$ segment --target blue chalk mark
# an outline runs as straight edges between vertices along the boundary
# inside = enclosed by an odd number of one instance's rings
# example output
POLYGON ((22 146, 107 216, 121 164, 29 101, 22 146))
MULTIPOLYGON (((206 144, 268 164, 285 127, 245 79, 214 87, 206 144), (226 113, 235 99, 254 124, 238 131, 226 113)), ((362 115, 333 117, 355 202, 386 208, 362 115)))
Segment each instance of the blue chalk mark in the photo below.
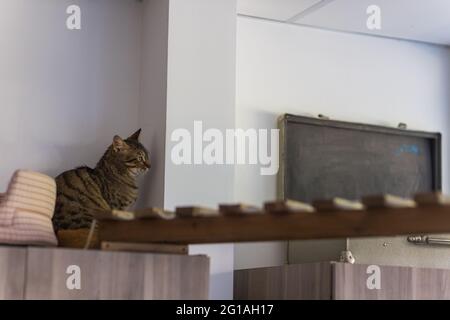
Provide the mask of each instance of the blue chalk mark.
POLYGON ((407 153, 415 155, 419 155, 420 153, 420 149, 417 145, 411 144, 412 145, 406 144, 404 144, 400 146, 395 153, 397 154, 395 155, 399 155, 403 153, 407 153))

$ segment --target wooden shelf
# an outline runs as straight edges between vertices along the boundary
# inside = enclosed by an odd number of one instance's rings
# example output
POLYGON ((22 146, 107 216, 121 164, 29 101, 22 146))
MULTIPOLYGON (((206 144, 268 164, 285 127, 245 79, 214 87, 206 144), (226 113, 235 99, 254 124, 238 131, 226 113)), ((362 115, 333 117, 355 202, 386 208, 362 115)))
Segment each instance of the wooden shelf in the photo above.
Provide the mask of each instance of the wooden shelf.
POLYGON ((422 206, 414 208, 390 209, 386 208, 363 211, 343 211, 327 212, 272 214, 267 213, 242 216, 227 216, 187 218, 176 218, 172 220, 154 219, 142 219, 130 221, 115 221, 109 220, 101 221, 99 233, 101 241, 150 242, 183 243, 195 244, 200 243, 244 242, 285 240, 333 238, 402 235, 422 233, 443 233, 450 232, 450 206, 422 206))

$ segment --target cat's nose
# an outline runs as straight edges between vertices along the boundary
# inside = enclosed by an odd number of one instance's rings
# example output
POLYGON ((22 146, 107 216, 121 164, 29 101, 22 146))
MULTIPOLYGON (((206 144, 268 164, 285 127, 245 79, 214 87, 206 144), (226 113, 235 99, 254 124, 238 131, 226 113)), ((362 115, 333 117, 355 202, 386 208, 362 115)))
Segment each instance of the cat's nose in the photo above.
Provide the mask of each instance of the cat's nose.
POLYGON ((150 162, 146 161, 145 160, 144 165, 146 169, 150 169, 151 167, 151 166, 150 162))

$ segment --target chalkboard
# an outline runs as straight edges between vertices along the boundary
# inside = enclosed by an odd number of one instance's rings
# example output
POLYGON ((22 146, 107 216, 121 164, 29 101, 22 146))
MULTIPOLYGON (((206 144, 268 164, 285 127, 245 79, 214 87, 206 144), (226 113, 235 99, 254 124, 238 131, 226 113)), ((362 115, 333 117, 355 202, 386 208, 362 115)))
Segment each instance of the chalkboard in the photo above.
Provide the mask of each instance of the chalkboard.
POLYGON ((281 139, 281 159, 280 178, 281 197, 309 202, 315 199, 338 197, 357 199, 365 195, 387 193, 407 197, 415 193, 441 189, 441 134, 377 126, 319 119, 296 116, 287 114, 280 119, 281 139))

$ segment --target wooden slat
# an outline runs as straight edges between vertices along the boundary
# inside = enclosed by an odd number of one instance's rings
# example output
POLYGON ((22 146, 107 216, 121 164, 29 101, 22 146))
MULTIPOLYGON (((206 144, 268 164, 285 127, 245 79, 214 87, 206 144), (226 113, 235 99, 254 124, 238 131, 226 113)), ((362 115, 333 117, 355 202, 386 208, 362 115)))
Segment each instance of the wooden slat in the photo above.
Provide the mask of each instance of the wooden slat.
POLYGON ((420 205, 450 205, 450 196, 442 194, 443 193, 437 192, 433 192, 435 193, 422 193, 416 194, 414 198, 416 202, 420 205))
POLYGON ((168 220, 172 219, 176 217, 175 212, 161 209, 162 208, 151 207, 153 208, 139 209, 133 211, 136 218, 139 219, 150 219, 154 218, 158 219, 164 219, 168 220))
POLYGON ((292 200, 286 199, 288 200, 279 200, 267 202, 264 204, 264 208, 267 212, 272 213, 277 213, 310 212, 314 212, 315 208, 309 204, 293 200, 292 200))
POLYGON ((414 200, 410 199, 387 194, 384 195, 370 196, 363 197, 362 202, 368 209, 373 208, 382 208, 386 207, 391 208, 411 208, 416 206, 416 202, 414 200))
POLYGON ((220 215, 219 211, 211 208, 196 206, 187 206, 185 207, 177 207, 176 210, 176 215, 180 217, 185 217, 189 218, 194 217, 212 217, 220 215))
POLYGON ((237 204, 223 204, 219 205, 219 211, 221 214, 228 215, 242 215, 261 214, 263 213, 261 209, 255 206, 239 203, 237 204))
POLYGON ((125 221, 137 219, 167 219, 167 220, 175 218, 175 212, 162 209, 160 208, 153 207, 149 208, 139 209, 133 211, 117 210, 113 210, 109 211, 90 209, 90 214, 97 220, 112 220, 125 221))
POLYGON ((308 213, 295 213, 279 215, 269 214, 238 216, 222 216, 203 218, 199 217, 165 220, 110 221, 103 221, 99 231, 100 240, 107 241, 192 243, 238 242, 307 239, 382 236, 421 233, 443 233, 450 232, 450 206, 427 206, 412 208, 392 208, 372 209, 368 211, 343 211, 308 213))
POLYGON ((157 253, 176 254, 180 254, 187 255, 189 251, 188 250, 188 245, 170 244, 139 243, 119 242, 101 242, 101 249, 105 251, 117 251, 136 252, 157 253))
POLYGON ((331 199, 317 200, 313 201, 313 205, 316 209, 318 211, 337 211, 358 210, 362 210, 364 209, 364 205, 359 201, 354 201, 336 197, 331 199))

